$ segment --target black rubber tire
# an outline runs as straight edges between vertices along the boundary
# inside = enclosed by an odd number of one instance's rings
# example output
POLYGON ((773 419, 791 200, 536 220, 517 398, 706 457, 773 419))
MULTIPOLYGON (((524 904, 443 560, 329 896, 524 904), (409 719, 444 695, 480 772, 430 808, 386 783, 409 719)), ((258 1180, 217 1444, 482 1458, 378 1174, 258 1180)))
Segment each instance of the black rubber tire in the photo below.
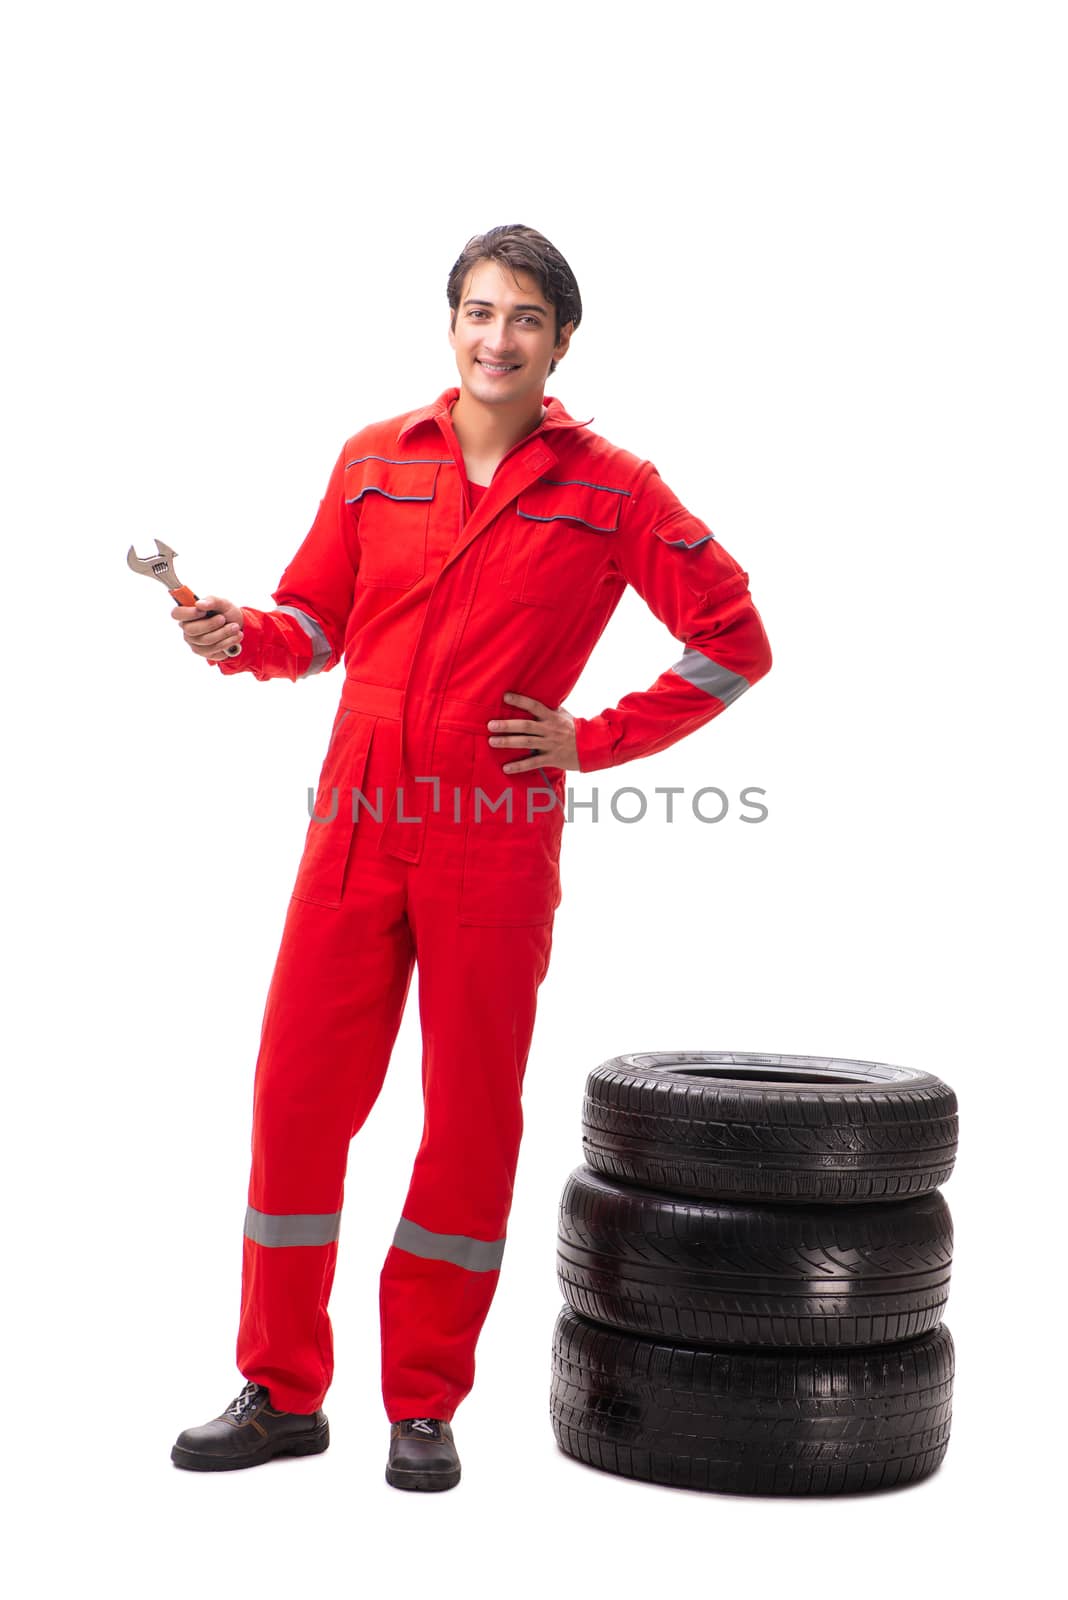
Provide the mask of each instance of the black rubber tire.
POLYGON ((939 1325, 949 1293, 953 1235, 950 1211, 940 1191, 913 1199, 858 1206, 749 1205, 687 1199, 617 1183, 581 1166, 566 1181, 559 1205, 557 1271, 563 1298, 580 1315, 610 1327, 682 1344, 798 1348, 868 1347, 918 1337, 939 1325))
POLYGON ((554 1326, 550 1416, 557 1443, 565 1453, 588 1465, 627 1477, 692 1489, 761 1495, 800 1495, 862 1492, 914 1483, 936 1471, 949 1445, 955 1346, 945 1324, 917 1340, 852 1352, 783 1354, 681 1347, 605 1329, 582 1318, 565 1305, 554 1326))
POLYGON ((911 1198, 937 1189, 951 1175, 957 1150, 957 1100, 952 1088, 931 1073, 887 1064, 831 1058, 706 1051, 619 1055, 594 1069, 588 1076, 583 1111, 583 1157, 589 1166, 618 1181, 708 1199, 845 1203, 911 1198))

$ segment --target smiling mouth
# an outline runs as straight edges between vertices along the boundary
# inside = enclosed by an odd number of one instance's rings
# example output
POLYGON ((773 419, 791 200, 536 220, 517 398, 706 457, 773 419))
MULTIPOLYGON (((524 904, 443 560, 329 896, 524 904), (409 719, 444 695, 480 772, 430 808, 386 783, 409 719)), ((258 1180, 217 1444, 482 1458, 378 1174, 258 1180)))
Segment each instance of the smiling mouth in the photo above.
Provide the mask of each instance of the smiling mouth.
POLYGON ((497 375, 501 375, 518 369, 519 364, 488 363, 483 361, 476 357, 476 364, 481 365, 487 372, 497 375))

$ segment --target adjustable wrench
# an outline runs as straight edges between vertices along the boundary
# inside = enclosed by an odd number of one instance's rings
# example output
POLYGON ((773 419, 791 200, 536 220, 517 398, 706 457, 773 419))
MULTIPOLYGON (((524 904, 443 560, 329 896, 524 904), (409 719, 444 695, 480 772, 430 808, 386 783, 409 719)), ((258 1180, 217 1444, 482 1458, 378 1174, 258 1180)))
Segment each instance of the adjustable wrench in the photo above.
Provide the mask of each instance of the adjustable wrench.
MULTIPOLYGON (((159 553, 156 557, 142 558, 137 556, 131 544, 126 561, 133 571, 156 578, 167 586, 177 605, 190 606, 196 604, 198 598, 191 589, 179 582, 173 567, 175 552, 156 538, 155 542, 159 553)), ((236 642, 224 647, 226 655, 232 657, 241 653, 242 646, 236 642)), ((207 609, 206 616, 219 615, 217 611, 207 609)))

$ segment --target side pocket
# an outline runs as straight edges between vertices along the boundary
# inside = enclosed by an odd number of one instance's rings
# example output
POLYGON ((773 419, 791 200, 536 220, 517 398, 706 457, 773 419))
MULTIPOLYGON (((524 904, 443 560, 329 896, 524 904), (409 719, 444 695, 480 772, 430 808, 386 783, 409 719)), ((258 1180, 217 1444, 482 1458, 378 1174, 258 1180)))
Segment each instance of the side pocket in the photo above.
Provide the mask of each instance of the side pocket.
POLYGON ((463 926, 508 926, 550 923, 561 900, 559 857, 564 816, 562 788, 539 770, 505 775, 493 759, 480 751, 475 760, 475 778, 468 801, 458 921, 463 926), (496 812, 490 807, 511 789, 512 821, 507 820, 507 801, 496 812), (533 809, 528 820, 528 795, 537 792, 537 800, 529 804, 540 808, 551 794, 554 802, 551 810, 533 809), (476 785, 483 791, 480 814, 475 815, 476 785))
POLYGON ((341 902, 354 825, 352 814, 352 791, 362 787, 366 770, 375 718, 344 707, 338 714, 320 775, 313 816, 309 821, 304 848, 293 891, 293 897, 325 908, 337 908, 341 902))

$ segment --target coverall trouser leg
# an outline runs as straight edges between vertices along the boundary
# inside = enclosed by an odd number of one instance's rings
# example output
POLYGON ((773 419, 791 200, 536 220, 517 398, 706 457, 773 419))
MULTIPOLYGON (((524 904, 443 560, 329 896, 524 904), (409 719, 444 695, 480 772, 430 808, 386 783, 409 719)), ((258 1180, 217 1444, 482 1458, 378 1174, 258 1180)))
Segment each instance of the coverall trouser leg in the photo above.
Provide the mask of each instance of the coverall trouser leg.
POLYGON ((484 835, 461 822, 478 766, 474 727, 438 727, 433 755, 444 798, 440 815, 429 812, 419 860, 401 861, 383 848, 397 768, 401 724, 394 719, 357 712, 337 723, 324 773, 338 783, 341 832, 323 844, 312 823, 266 1001, 254 1085, 251 1175, 245 1231, 237 1363, 245 1378, 266 1384, 276 1407, 309 1414, 321 1405, 333 1375, 333 1341, 328 1306, 336 1262, 349 1144, 368 1116, 382 1087, 417 961, 422 1052, 423 1128, 406 1199, 380 1278, 383 1401, 390 1421, 423 1414, 449 1420, 474 1383, 475 1346, 498 1284, 522 1131, 521 1095, 539 988, 549 965, 552 926, 551 895, 517 921, 504 883, 486 884, 523 844, 522 828, 492 821, 484 835), (380 786, 386 799, 379 820, 360 804, 356 825, 348 824, 350 780, 372 803, 380 786), (492 893, 502 918, 483 920, 492 893))

